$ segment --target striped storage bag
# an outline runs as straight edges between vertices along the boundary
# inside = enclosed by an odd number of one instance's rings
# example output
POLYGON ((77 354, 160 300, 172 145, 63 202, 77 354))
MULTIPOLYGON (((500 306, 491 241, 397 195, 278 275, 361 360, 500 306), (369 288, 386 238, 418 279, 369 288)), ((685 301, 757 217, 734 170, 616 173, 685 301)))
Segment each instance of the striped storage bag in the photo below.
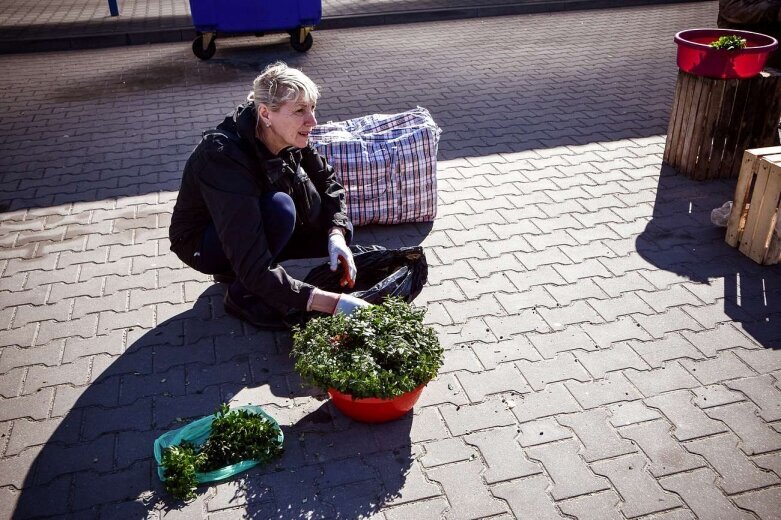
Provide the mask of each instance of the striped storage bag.
POLYGON ((334 168, 338 178, 345 188, 348 214, 354 225, 385 224, 431 221, 435 218, 437 209, 436 158, 441 131, 425 108, 418 108, 397 114, 375 114, 339 122, 331 122, 315 127, 310 135, 314 147, 334 168))

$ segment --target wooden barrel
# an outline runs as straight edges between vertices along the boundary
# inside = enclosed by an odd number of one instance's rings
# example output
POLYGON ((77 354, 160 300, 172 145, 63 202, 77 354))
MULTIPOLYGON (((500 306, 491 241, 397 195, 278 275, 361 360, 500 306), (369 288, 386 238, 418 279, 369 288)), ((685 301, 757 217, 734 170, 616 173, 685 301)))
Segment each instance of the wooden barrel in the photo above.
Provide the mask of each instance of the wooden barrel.
POLYGON ((767 69, 755 77, 748 79, 716 79, 703 77, 679 71, 663 157, 664 162, 686 176, 697 180, 738 177, 744 150, 778 145, 778 125, 781 118, 781 70, 767 69))

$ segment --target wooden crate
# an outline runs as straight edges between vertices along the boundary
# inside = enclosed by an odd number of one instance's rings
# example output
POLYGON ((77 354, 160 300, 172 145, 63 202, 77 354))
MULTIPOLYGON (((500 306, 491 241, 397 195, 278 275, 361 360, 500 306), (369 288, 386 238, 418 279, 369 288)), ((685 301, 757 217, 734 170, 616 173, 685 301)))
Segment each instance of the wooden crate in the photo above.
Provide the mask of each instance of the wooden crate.
POLYGON ((728 223, 726 242, 760 264, 777 264, 781 259, 781 239, 775 232, 776 223, 781 215, 781 147, 775 147, 746 150, 744 154, 735 193, 733 206, 728 223))
POLYGON ((778 145, 777 125, 781 116, 781 70, 767 69, 758 76, 746 79, 721 79, 707 78, 679 71, 666 139, 663 161, 687 177, 698 180, 738 177, 743 150, 778 145))

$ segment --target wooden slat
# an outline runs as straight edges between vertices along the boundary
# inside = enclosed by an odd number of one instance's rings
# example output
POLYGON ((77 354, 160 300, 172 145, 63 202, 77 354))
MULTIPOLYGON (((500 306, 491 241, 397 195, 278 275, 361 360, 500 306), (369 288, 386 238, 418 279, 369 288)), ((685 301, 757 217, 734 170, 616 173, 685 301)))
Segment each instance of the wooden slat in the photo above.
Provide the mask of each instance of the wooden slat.
POLYGON ((724 93, 722 97, 722 105, 715 126, 713 138, 713 143, 708 171, 706 178, 710 179, 718 177, 720 171, 725 150, 725 144, 732 120, 733 109, 738 88, 738 80, 724 80, 724 93))
POLYGON ((689 103, 690 105, 689 113, 685 122, 685 126, 683 138, 683 145, 681 158, 678 162, 679 166, 679 171, 690 178, 690 172, 692 152, 691 150, 694 131, 699 124, 698 112, 701 94, 707 83, 708 78, 702 78, 698 77, 691 94, 689 103))
MULTIPOLYGON (((761 159, 758 177, 766 179, 766 183, 763 192, 759 193, 755 191, 756 196, 752 196, 752 207, 755 199, 759 199, 757 212, 749 211, 750 219, 753 213, 754 219, 752 230, 752 239, 746 251, 741 250, 756 262, 763 264, 773 229, 772 225, 778 209, 779 195, 781 191, 781 166, 773 163, 765 159, 761 159)), ((750 223, 748 221, 746 226, 748 231, 750 223)), ((745 241, 745 235, 741 242, 741 246, 745 241)))
POLYGON ((690 114, 692 114, 692 105, 691 101, 697 82, 697 77, 690 74, 685 75, 685 83, 682 89, 682 104, 679 116, 679 126, 677 132, 677 145, 672 160, 671 165, 677 169, 680 167, 683 153, 687 125, 690 121, 690 114))
POLYGON ((681 103, 680 100, 680 96, 683 80, 682 73, 679 69, 679 73, 677 78, 674 97, 667 132, 663 157, 663 162, 669 164, 670 164, 670 157, 674 150, 677 142, 676 125, 678 121, 677 113, 681 103))
POLYGON ((750 195, 749 190, 759 164, 759 158, 754 150, 745 150, 743 158, 742 167, 733 199, 733 207, 729 217, 725 241, 732 247, 737 247, 743 234, 743 225, 747 210, 746 204, 750 199, 750 195))
POLYGON ((704 122, 707 117, 709 104, 711 99, 711 94, 716 87, 716 81, 709 78, 702 83, 702 87, 697 104, 696 121, 692 131, 690 147, 687 157, 685 170, 687 171, 690 178, 696 178, 695 173, 701 150, 701 141, 703 132, 705 127, 704 122))
POLYGON ((710 91, 710 95, 706 110, 704 123, 701 125, 702 129, 699 145, 699 151, 696 166, 693 172, 693 178, 699 180, 706 179, 713 151, 713 144, 715 124, 718 118, 722 104, 726 86, 725 82, 721 81, 715 84, 710 91))
POLYGON ((753 120, 753 115, 750 104, 750 97, 753 93, 755 84, 752 78, 738 82, 734 106, 733 106, 731 123, 726 135, 724 152, 718 178, 730 178, 739 176, 740 159, 744 150, 752 147, 746 142, 748 134, 747 128, 753 120))

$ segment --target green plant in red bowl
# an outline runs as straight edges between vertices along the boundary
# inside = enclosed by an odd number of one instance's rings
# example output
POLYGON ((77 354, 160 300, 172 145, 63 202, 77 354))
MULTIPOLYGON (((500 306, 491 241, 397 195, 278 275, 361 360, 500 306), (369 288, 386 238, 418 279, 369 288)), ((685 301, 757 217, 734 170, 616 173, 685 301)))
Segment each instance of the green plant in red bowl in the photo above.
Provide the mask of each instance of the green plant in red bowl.
POLYGON ((778 43, 775 38, 759 33, 730 29, 701 28, 681 31, 676 34, 674 40, 677 45, 677 63, 679 68, 686 72, 700 76, 721 79, 744 79, 758 75, 762 70, 770 54, 777 49, 778 43))
POLYGON ((423 324, 424 310, 415 308, 398 298, 388 298, 382 304, 358 309, 349 316, 339 315, 314 318, 303 327, 294 328, 292 356, 295 360, 295 368, 305 382, 328 391, 336 407, 351 418, 366 422, 382 422, 398 418, 412 409, 424 386, 436 376, 442 364, 444 352, 433 329, 423 324))

